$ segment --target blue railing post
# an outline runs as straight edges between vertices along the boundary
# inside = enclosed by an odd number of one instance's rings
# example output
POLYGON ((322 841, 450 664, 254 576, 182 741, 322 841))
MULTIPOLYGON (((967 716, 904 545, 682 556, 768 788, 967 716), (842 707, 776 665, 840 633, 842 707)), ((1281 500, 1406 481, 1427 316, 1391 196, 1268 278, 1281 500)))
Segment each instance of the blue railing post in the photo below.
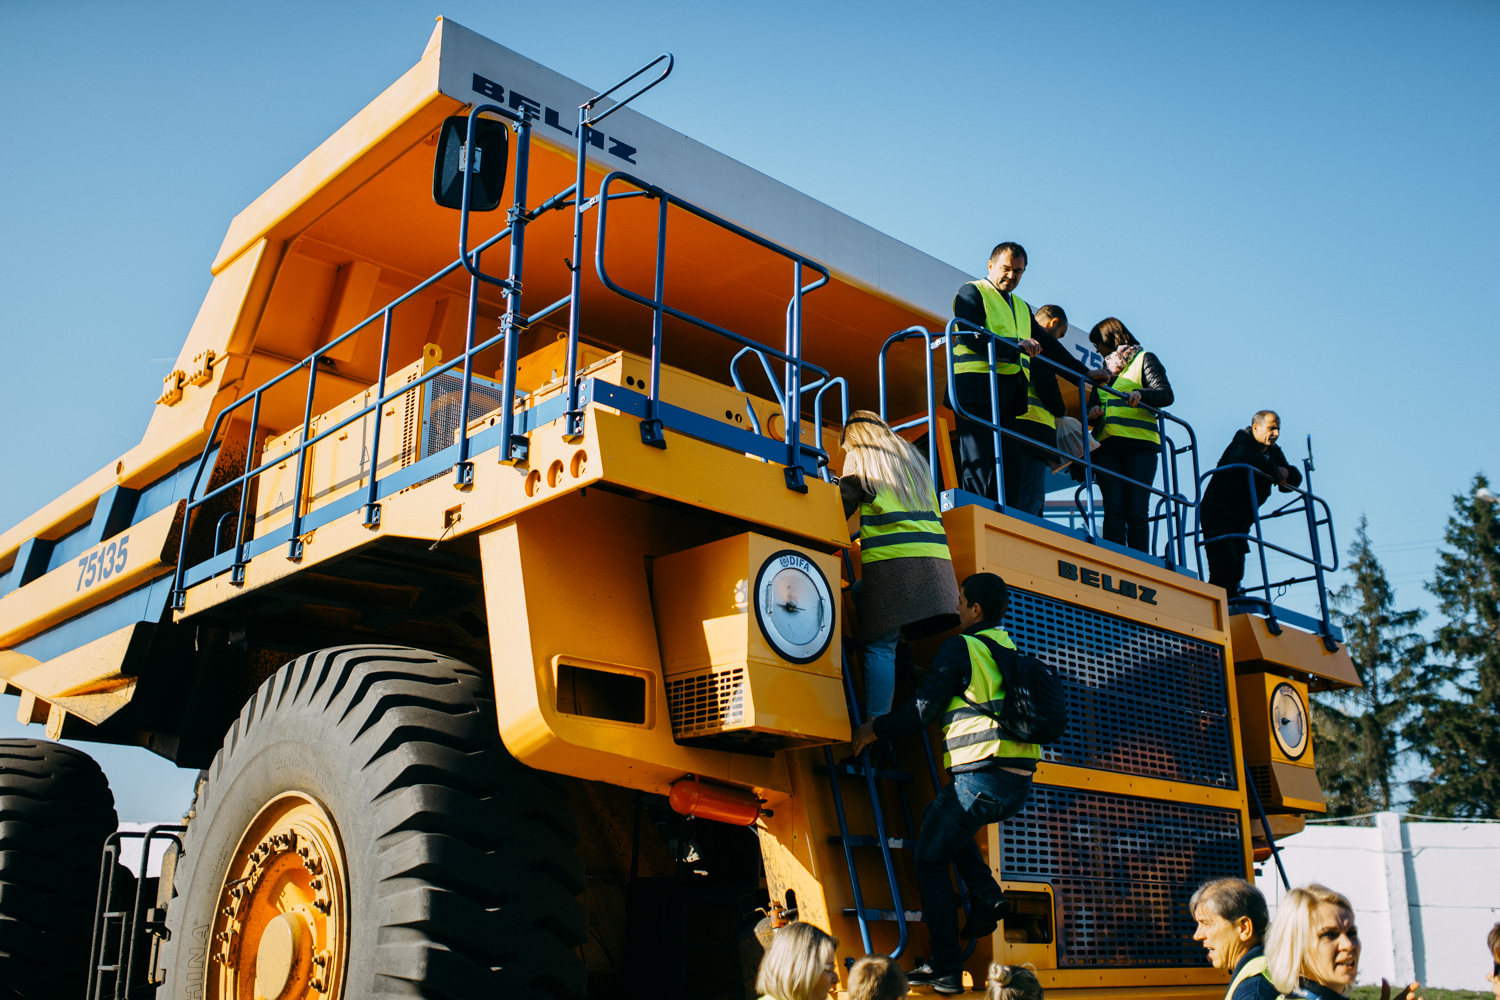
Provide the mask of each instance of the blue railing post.
POLYGON ((658 402, 660 398, 660 370, 663 345, 665 245, 669 199, 663 195, 658 198, 659 205, 652 316, 652 349, 649 386, 645 417, 641 425, 642 443, 662 449, 666 447, 663 424, 658 414, 658 402))
MULTIPOLYGON (((257 390, 254 395, 244 474, 240 489, 239 506, 239 515, 236 526, 235 558, 230 571, 231 584, 242 585, 245 580, 246 561, 244 557, 247 504, 250 482, 248 478, 250 470, 254 466, 261 402, 261 393, 257 390)), ((183 535, 185 540, 187 524, 184 517, 183 535)), ((215 546, 216 551, 218 541, 216 529, 215 546)))
POLYGON ((502 379, 502 434, 498 457, 499 463, 510 465, 525 462, 529 452, 529 438, 515 434, 516 373, 519 357, 519 338, 524 327, 521 306, 525 227, 532 220, 526 209, 529 183, 529 167, 530 115, 524 111, 515 126, 518 136, 513 202, 508 221, 512 230, 509 260, 509 286, 506 290, 506 311, 502 319, 501 332, 504 337, 504 369, 502 379))
MULTIPOLYGON (((379 465, 379 451, 384 403, 377 403, 374 409, 372 434, 369 450, 369 479, 362 523, 368 527, 375 528, 379 526, 382 506, 378 503, 377 480, 379 465)), ((383 314, 381 347, 376 392, 377 401, 384 397, 386 384, 392 326, 392 310, 388 307, 383 314)))
POLYGON ((308 379, 302 428, 297 451, 297 462, 292 503, 293 507, 290 536, 286 558, 293 561, 301 560, 303 553, 303 542, 301 537, 302 499, 305 477, 305 469, 309 446, 308 441, 310 435, 317 369, 322 354, 320 349, 307 359, 308 379))

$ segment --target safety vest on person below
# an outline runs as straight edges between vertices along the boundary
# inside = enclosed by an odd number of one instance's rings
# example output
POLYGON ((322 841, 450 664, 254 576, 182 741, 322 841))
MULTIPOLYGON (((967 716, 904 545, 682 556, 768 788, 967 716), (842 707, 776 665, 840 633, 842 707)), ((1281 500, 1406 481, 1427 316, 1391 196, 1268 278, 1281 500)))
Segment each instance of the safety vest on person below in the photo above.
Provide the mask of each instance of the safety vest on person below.
MULTIPOLYGON (((996 716, 1000 715, 1005 695, 1001 671, 984 642, 978 636, 962 635, 970 657, 970 683, 963 695, 954 695, 941 719, 945 769, 997 757, 1016 757, 1040 759, 1042 755, 1040 745, 1000 739, 997 721, 978 709, 982 709, 996 716)), ((1001 646, 1013 651, 1016 647, 1004 629, 997 627, 979 632, 1001 646)))
POLYGON ((1031 357, 1023 352, 1020 359, 1022 368, 1027 381, 1028 409, 1019 419, 1034 421, 1047 427, 1056 429, 1056 417, 1043 403, 1032 379, 1053 377, 1050 371, 1043 370, 1044 366, 1037 366, 1037 371, 1033 374, 1031 357))
MULTIPOLYGON (((989 331, 1015 345, 1030 336, 1030 311, 1028 306, 1019 296, 1012 294, 1010 303, 987 278, 968 283, 978 288, 985 306, 986 319, 985 324, 989 331)), ((956 374, 986 374, 990 371, 987 352, 981 353, 958 342, 952 350, 955 361, 954 370, 956 374)), ((1015 375, 1023 370, 1021 362, 1004 362, 996 360, 995 371, 1001 375, 1015 375)))
POLYGON ((891 559, 917 557, 951 558, 936 496, 930 493, 930 506, 920 510, 905 510, 891 489, 881 488, 872 501, 862 502, 860 516, 861 563, 865 565, 891 559))
MULTIPOLYGON (((1127 406, 1124 398, 1105 392, 1098 394, 1103 417, 1095 436, 1101 443, 1110 437, 1121 437, 1147 441, 1159 446, 1161 442, 1156 414, 1141 406, 1127 406)), ((1142 387, 1143 370, 1145 351, 1138 351, 1125 370, 1116 377, 1111 386, 1116 391, 1127 394, 1142 387)))
POLYGON ((1249 959, 1234 977, 1225 995, 1225 1000, 1232 1000, 1234 993, 1242 982, 1257 975, 1262 975, 1269 981, 1268 961, 1263 954, 1249 959))

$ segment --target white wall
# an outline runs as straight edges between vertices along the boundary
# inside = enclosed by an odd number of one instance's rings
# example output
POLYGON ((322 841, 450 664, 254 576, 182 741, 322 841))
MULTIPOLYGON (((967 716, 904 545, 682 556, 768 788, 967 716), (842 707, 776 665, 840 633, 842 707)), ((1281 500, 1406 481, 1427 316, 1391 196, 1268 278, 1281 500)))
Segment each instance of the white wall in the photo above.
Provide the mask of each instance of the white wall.
MULTIPOLYGON (((1378 985, 1382 977, 1397 983, 1414 978, 1433 988, 1490 991, 1485 975, 1492 969, 1485 941, 1489 929, 1500 919, 1500 824, 1400 822, 1396 813, 1379 814, 1375 827, 1319 825, 1281 841, 1282 859, 1293 887, 1316 881, 1345 894, 1352 901, 1363 944, 1360 983, 1378 985)), ((1274 909, 1284 892, 1273 860, 1260 865, 1257 883, 1274 909)))

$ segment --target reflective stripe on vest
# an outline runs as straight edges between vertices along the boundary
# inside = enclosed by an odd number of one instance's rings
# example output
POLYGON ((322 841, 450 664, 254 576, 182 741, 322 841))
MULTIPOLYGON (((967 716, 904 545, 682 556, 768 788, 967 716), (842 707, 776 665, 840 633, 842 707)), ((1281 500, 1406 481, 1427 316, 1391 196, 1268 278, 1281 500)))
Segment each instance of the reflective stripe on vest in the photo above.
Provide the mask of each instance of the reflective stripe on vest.
POLYGON ((951 558, 936 495, 930 494, 930 509, 912 511, 903 509, 893 492, 888 489, 880 489, 872 501, 862 502, 860 516, 861 564, 865 565, 891 559, 917 557, 951 558))
MULTIPOLYGON (((941 720, 945 768, 979 762, 994 757, 1017 757, 1040 759, 1042 755, 1039 745, 1002 739, 995 721, 956 695, 951 699, 941 720)), ((998 665, 982 640, 975 636, 963 635, 970 656, 971 678, 965 694, 969 701, 998 716, 1004 701, 1004 684, 998 665)), ((997 627, 980 632, 999 645, 1012 650, 1016 647, 1004 629, 997 627)))
POLYGON ((1232 1000, 1234 993, 1242 982, 1257 975, 1262 975, 1269 981, 1268 961, 1263 954, 1249 959, 1235 976, 1226 992, 1225 1000, 1232 1000))
MULTIPOLYGON (((1023 352, 1020 360, 1027 379, 1028 405, 1027 412, 1017 419, 1034 421, 1055 430, 1056 418, 1043 403, 1036 389, 1031 368, 1031 357, 1023 352)), ((1050 375, 1050 371, 1040 370, 1043 366, 1038 366, 1037 376, 1045 378, 1050 375)))
MULTIPOLYGON (((1004 297, 987 278, 968 283, 978 288, 985 306, 986 319, 985 325, 988 330, 1014 345, 1030 336, 1030 309, 1019 296, 1012 294, 1010 303, 1006 302, 1004 297)), ((988 374, 990 370, 986 354, 982 354, 960 343, 955 343, 952 353, 955 360, 954 370, 956 374, 988 374)), ((997 362, 994 370, 1000 375, 1012 375, 1023 371, 1021 362, 997 362)))
MULTIPOLYGON (((1099 429, 1095 432, 1095 437, 1102 442, 1110 437, 1120 437, 1144 440, 1160 446, 1157 416, 1147 408, 1126 406, 1125 399, 1108 393, 1099 393, 1100 403, 1103 413, 1099 429)), ((1125 370, 1113 381, 1111 388, 1126 394, 1141 388, 1145 351, 1139 351, 1125 370)))

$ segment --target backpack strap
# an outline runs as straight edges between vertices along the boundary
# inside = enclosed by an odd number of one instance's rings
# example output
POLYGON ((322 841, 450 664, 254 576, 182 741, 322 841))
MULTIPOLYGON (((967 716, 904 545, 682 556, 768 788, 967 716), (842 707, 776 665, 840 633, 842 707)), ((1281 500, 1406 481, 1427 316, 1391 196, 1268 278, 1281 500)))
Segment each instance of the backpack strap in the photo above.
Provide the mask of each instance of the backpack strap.
MULTIPOLYGON (((987 648, 1001 673, 1002 680, 1006 687, 1007 697, 1014 688, 1013 680, 1014 676, 1013 661, 1016 651, 1001 646, 988 636, 981 634, 973 637, 980 640, 987 648)), ((959 696, 964 702, 1008 732, 1006 725, 1001 718, 967 697, 966 691, 960 691, 959 696)))

